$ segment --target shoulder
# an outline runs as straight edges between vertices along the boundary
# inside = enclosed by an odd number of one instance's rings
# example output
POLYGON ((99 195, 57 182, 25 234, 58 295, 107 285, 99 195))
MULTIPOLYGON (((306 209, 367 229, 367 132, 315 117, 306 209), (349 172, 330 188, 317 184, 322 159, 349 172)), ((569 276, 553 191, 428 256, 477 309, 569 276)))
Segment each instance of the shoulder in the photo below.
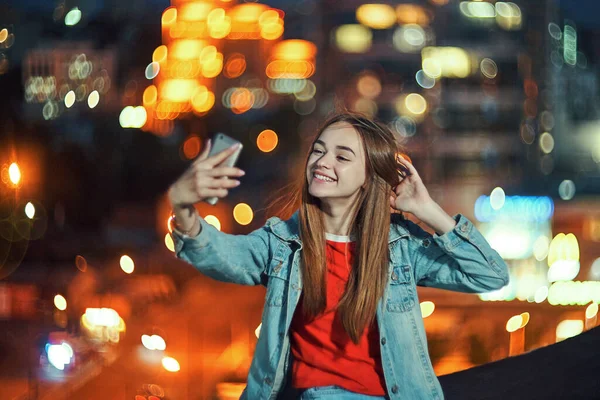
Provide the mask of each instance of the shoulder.
POLYGON ((390 234, 396 236, 409 236, 419 238, 425 238, 431 236, 417 224, 409 219, 403 214, 399 213, 392 213, 391 216, 390 228, 391 230, 390 234))
POLYGON ((299 227, 298 212, 296 212, 288 220, 283 220, 278 217, 273 217, 269 218, 265 224, 265 227, 276 236, 286 241, 291 240, 296 240, 299 236, 299 227))

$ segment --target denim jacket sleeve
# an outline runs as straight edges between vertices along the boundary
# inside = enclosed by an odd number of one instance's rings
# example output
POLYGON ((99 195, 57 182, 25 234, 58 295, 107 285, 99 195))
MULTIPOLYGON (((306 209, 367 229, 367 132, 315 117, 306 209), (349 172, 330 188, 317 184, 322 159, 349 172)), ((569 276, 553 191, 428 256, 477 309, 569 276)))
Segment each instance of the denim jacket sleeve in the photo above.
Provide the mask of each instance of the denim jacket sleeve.
POLYGON ((413 250, 411 256, 414 263, 415 277, 418 285, 433 287, 468 293, 486 292, 498 289, 508 284, 509 280, 508 267, 499 254, 495 251, 472 223, 459 213, 454 218, 457 223, 452 230, 440 236, 430 234, 411 221, 407 220, 405 222, 413 240, 417 240, 417 245, 410 246, 413 250))
POLYGON ((221 281, 246 285, 256 285, 261 284, 261 276, 268 264, 269 250, 269 235, 265 227, 260 228, 247 235, 234 235, 221 232, 201 218, 201 233, 195 237, 188 237, 174 230, 172 233, 177 257, 191 264, 202 273, 214 279, 221 281))

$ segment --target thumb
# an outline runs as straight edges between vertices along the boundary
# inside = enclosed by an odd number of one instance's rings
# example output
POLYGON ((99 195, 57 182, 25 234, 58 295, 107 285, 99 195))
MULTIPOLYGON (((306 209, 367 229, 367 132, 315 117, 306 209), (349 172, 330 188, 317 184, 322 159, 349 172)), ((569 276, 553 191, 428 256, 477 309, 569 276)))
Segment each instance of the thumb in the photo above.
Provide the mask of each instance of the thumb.
POLYGON ((207 158, 210 151, 211 145, 211 139, 208 139, 203 150, 199 156, 198 156, 194 162, 196 163, 196 162, 205 160, 207 158))

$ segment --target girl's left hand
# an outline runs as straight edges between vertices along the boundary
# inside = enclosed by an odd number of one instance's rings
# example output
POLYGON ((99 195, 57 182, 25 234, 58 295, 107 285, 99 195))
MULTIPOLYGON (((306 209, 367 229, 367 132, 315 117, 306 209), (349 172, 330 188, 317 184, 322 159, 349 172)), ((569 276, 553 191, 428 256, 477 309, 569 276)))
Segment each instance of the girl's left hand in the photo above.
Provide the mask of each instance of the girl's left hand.
POLYGON ((415 211, 432 201, 432 200, 418 173, 412 164, 400 156, 397 161, 402 164, 408 172, 405 177, 401 179, 400 183, 393 189, 393 193, 390 197, 390 204, 395 210, 415 214, 415 211))

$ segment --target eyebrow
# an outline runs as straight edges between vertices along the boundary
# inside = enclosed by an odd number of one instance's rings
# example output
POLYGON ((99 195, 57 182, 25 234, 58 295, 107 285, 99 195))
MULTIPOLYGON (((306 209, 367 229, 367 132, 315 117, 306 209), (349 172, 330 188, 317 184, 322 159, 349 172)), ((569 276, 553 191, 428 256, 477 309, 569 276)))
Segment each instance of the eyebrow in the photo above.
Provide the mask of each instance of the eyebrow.
MULTIPOLYGON (((354 155, 356 156, 355 152, 349 147, 345 146, 338 146, 340 145, 336 146, 336 149, 345 150, 350 152, 354 155)), ((315 144, 319 144, 325 147, 326 147, 325 143, 319 139, 315 141, 315 144)))

